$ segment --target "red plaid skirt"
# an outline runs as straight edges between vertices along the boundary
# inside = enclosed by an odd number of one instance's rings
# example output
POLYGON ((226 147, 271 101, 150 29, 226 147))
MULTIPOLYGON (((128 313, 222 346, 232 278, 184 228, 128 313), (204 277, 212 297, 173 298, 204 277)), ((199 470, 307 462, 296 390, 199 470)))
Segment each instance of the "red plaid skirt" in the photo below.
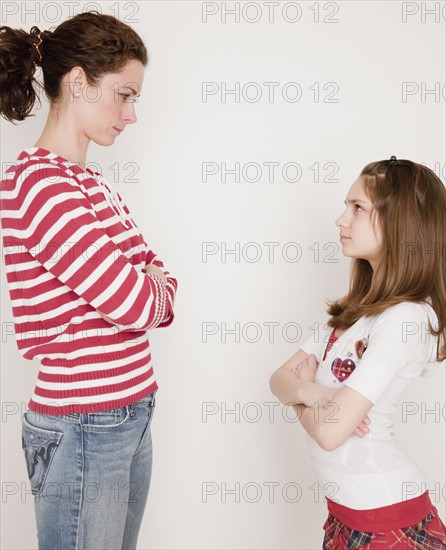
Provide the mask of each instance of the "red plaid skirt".
POLYGON ((350 549, 373 550, 446 550, 446 529, 438 515, 437 509, 433 507, 431 512, 421 521, 417 524, 409 527, 383 532, 369 533, 352 530, 330 514, 323 527, 325 531, 323 550, 346 550, 350 549))

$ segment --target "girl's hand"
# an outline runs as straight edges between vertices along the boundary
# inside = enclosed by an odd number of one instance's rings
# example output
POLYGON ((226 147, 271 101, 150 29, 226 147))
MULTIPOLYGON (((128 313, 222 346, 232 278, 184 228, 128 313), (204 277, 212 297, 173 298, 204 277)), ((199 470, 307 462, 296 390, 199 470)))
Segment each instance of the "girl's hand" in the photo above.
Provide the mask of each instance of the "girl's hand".
POLYGON ((162 281, 165 286, 167 283, 167 279, 163 271, 157 266, 153 264, 146 264, 142 271, 146 273, 147 274, 153 274, 158 276, 162 281))
POLYGON ((298 365, 290 370, 301 380, 307 382, 314 382, 315 377, 318 366, 318 363, 316 359, 315 355, 311 354, 308 358, 303 361, 298 365))
POLYGON ((328 403, 333 401, 336 394, 338 390, 327 388, 315 383, 310 382, 306 385, 304 390, 301 394, 302 404, 308 407, 325 407, 328 403))
POLYGON ((301 381, 305 382, 302 388, 300 397, 303 404, 308 407, 324 407, 329 402, 333 400, 334 396, 338 390, 326 388, 314 382, 316 372, 318 367, 318 363, 315 355, 310 354, 307 358, 295 367, 290 369, 301 381))
POLYGON ((368 416, 366 416, 357 427, 352 434, 352 436, 356 436, 362 438, 369 433, 370 429, 369 430, 368 424, 370 424, 370 420, 368 416))

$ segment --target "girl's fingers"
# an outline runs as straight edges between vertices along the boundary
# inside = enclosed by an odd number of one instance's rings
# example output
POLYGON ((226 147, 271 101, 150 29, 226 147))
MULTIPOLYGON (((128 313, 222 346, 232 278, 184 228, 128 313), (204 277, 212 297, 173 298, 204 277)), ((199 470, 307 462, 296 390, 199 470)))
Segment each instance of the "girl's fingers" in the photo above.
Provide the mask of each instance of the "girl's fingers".
POLYGON ((364 433, 368 433, 369 431, 369 429, 367 425, 363 422, 362 422, 360 426, 360 428, 364 433))
POLYGON ((367 434, 368 434, 370 430, 369 429, 367 425, 363 421, 354 431, 352 435, 355 435, 362 438, 363 437, 367 434))

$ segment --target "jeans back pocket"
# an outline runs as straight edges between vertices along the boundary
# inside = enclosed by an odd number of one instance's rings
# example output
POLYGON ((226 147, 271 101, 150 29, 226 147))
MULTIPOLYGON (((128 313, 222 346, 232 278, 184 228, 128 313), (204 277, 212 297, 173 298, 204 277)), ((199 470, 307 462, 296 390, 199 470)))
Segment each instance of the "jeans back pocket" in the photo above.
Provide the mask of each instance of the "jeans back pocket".
POLYGON ((41 491, 52 460, 61 440, 63 433, 46 429, 38 428, 33 426, 26 421, 26 412, 22 420, 22 448, 25 456, 28 475, 30 481, 32 494, 37 496, 41 491))

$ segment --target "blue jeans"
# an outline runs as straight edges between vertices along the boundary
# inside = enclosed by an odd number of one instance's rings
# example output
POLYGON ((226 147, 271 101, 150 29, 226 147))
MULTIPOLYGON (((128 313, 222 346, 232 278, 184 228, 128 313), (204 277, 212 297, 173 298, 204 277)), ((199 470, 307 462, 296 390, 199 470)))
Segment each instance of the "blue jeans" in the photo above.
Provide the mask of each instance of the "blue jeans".
POLYGON ((38 543, 39 550, 136 550, 137 540, 149 490, 152 465, 152 446, 150 426, 155 404, 155 393, 139 401, 121 408, 93 413, 74 413, 60 416, 40 414, 27 409, 22 418, 22 444, 35 505, 38 543))

